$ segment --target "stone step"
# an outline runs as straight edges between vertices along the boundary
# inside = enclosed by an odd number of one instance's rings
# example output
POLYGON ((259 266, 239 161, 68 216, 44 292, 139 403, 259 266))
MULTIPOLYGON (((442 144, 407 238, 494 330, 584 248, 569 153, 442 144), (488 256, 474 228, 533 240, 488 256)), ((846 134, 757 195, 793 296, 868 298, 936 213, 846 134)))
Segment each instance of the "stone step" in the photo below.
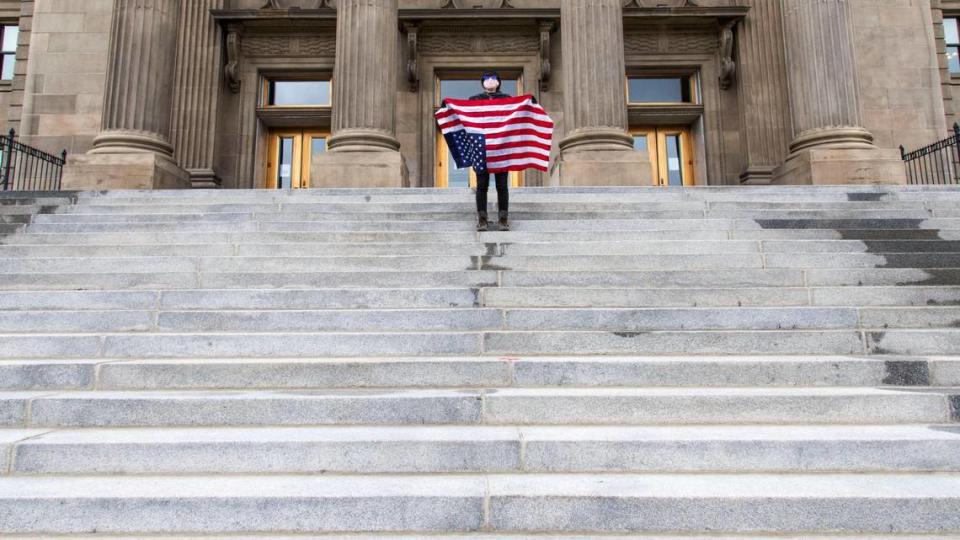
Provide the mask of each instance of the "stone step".
MULTIPOLYGON (((796 229, 884 229, 915 230, 919 229, 960 230, 960 218, 938 218, 921 220, 897 219, 770 219, 764 220, 700 218, 696 219, 643 219, 539 220, 517 220, 513 222, 512 230, 545 232, 584 231, 718 230, 796 229)), ((198 232, 202 233, 258 231, 265 232, 407 231, 414 232, 457 232, 472 231, 475 226, 473 218, 450 221, 258 221, 244 220, 233 222, 222 221, 198 222, 91 223, 34 223, 27 225, 7 225, 11 227, 22 227, 26 233, 123 232, 198 232)))
MULTIPOLYGON (((363 212, 336 211, 324 212, 310 212, 306 209, 281 208, 265 212, 202 212, 195 210, 191 212, 128 214, 117 213, 0 214, 0 220, 7 223, 66 224, 101 223, 161 223, 274 221, 299 222, 353 221, 389 222, 402 221, 454 221, 475 219, 476 209, 465 209, 458 211, 422 211, 416 208, 406 211, 382 212, 367 211, 363 212)), ((546 206, 535 209, 511 209, 511 217, 517 221, 615 220, 721 219, 788 220, 864 220, 869 221, 892 220, 898 223, 908 220, 915 222, 941 218, 948 219, 956 216, 942 214, 956 214, 951 210, 891 210, 839 209, 779 210, 747 209, 706 210, 702 208, 653 210, 640 207, 631 211, 589 210, 583 209, 553 210, 546 206)), ((488 211, 495 213, 497 207, 493 206, 488 211)))
POLYGON ((5 274, 0 282, 0 290, 48 290, 99 289, 156 290, 213 289, 239 289, 262 288, 274 289, 333 288, 413 288, 430 289, 439 288, 496 286, 498 272, 492 270, 446 271, 404 271, 351 272, 345 271, 323 272, 292 272, 288 273, 256 272, 222 273, 172 272, 130 273, 110 271, 102 272, 91 272, 85 268, 78 272, 5 274))
POLYGON ((521 255, 555 256, 566 255, 618 255, 623 256, 676 254, 699 255, 727 253, 808 254, 847 254, 866 253, 884 256, 894 254, 902 257, 906 254, 960 253, 960 242, 932 240, 912 241, 874 241, 806 240, 798 241, 710 240, 583 241, 579 242, 517 241, 499 243, 482 243, 473 240, 457 242, 413 242, 315 243, 306 241, 275 243, 245 241, 236 243, 222 242, 201 243, 93 244, 30 244, 0 245, 0 258, 188 256, 310 256, 393 255, 413 254, 428 255, 470 255, 474 256, 521 255))
POLYGON ((957 404, 960 388, 943 388, 934 390, 831 387, 801 388, 687 388, 631 387, 627 388, 500 388, 488 390, 448 389, 309 390, 183 391, 120 391, 0 392, 0 419, 4 427, 249 426, 477 424, 492 425, 589 425, 816 424, 960 423, 957 404))
POLYGON ((9 469, 11 475, 101 475, 383 473, 671 473, 960 472, 960 428, 951 425, 793 426, 755 426, 586 427, 552 426, 495 427, 487 426, 239 428, 167 428, 91 429, 51 431, 17 430, 0 436, 12 450, 9 469))
POLYGON ((502 256, 434 255, 427 258, 413 252, 401 255, 252 256, 214 256, 192 257, 185 256, 75 257, 0 257, 0 272, 5 274, 44 273, 109 273, 113 272, 150 273, 299 272, 354 272, 385 271, 401 268, 407 271, 446 271, 485 270, 561 272, 598 271, 672 271, 751 268, 787 269, 901 269, 914 271, 925 269, 960 269, 960 253, 733 253, 618 255, 506 255, 502 256))
POLYGON ((347 356, 450 355, 658 354, 671 355, 680 352, 698 355, 725 354, 862 354, 941 355, 960 354, 960 329, 938 329, 840 330, 722 330, 644 331, 526 331, 419 332, 289 333, 179 333, 79 334, 0 334, 0 358, 15 359, 48 358, 130 358, 162 356, 166 358, 231 358, 347 356))
MULTIPOLYGON (((336 202, 321 200, 310 202, 291 202, 299 199, 270 198, 265 200, 250 199, 252 202, 216 202, 185 204, 165 204, 158 202, 135 204, 100 204, 88 203, 48 207, 41 213, 68 214, 168 214, 186 212, 219 213, 266 213, 280 211, 289 211, 299 213, 354 212, 475 212, 474 202, 465 197, 449 202, 423 202, 417 201, 397 202, 336 202)), ((759 210, 764 211, 782 210, 793 211, 895 211, 931 212, 948 211, 954 208, 948 201, 809 201, 799 202, 743 201, 721 202, 697 201, 648 201, 644 202, 594 201, 565 201, 539 202, 529 197, 511 202, 511 211, 635 212, 672 210, 703 211, 759 210)), ((38 205, 21 205, 8 207, 10 213, 19 208, 19 213, 40 213, 38 205)), ((491 192, 490 197, 494 202, 497 198, 491 192)), ((490 205, 490 211, 496 208, 495 203, 490 205)))
POLYGON ((948 268, 917 269, 913 268, 770 268, 759 269, 743 268, 737 269, 700 270, 688 271, 681 270, 665 271, 661 270, 633 271, 540 271, 508 270, 501 272, 500 285, 506 287, 657 288, 753 287, 794 287, 803 286, 826 287, 895 286, 960 286, 960 269, 948 268))
MULTIPOLYGON (((960 305, 960 287, 794 287, 771 287, 713 288, 654 288, 520 287, 490 287, 481 290, 483 305, 491 307, 518 308, 552 306, 561 307, 604 308, 631 307, 759 307, 819 305, 823 306, 913 306, 960 305)), ((0 306, 4 299, 0 294, 0 306)))
POLYGON ((587 356, 565 357, 494 357, 476 356, 404 358, 320 358, 298 359, 268 358, 236 359, 140 359, 123 361, 87 359, 65 360, 6 360, 0 363, 0 390, 52 390, 75 389, 124 390, 281 389, 421 388, 440 387, 476 388, 521 387, 603 387, 622 386, 721 387, 736 386, 765 387, 876 386, 960 386, 960 359, 955 357, 853 356, 729 356, 713 357, 587 356))
MULTIPOLYGON (((373 533, 351 533, 347 536, 326 536, 332 540, 360 539, 365 540, 536 540, 542 540, 543 535, 527 535, 515 533, 490 535, 479 533, 412 535, 373 533)), ((762 535, 729 535, 725 534, 704 536, 700 534, 669 534, 668 536, 643 534, 618 535, 604 534, 603 538, 610 540, 809 540, 811 536, 779 535, 774 536, 762 535)), ((841 536, 827 536, 818 534, 815 540, 935 540, 949 536, 916 535, 908 534, 879 535, 868 534, 849 534, 841 536)), ((121 536, 111 535, 111 540, 209 540, 210 536, 197 536, 188 534, 138 535, 133 536, 125 534, 121 536)), ((304 535, 296 534, 291 535, 267 533, 253 536, 241 534, 218 534, 213 538, 229 540, 302 540, 304 535)), ((552 540, 595 540, 597 535, 564 535, 552 534, 548 537, 552 540)), ((56 540, 89 540, 89 536, 58 535, 56 540)), ((49 537, 26 534, 17 536, 24 539, 45 539, 49 537)))
POLYGON ((133 273, 72 268, 62 273, 6 273, 0 281, 0 290, 13 291, 76 290, 168 290, 205 289, 413 288, 426 289, 457 287, 496 287, 498 283, 507 288, 543 288, 640 289, 661 288, 667 294, 687 294, 682 289, 711 289, 788 287, 843 288, 849 294, 871 295, 877 287, 907 287, 911 290, 960 286, 960 269, 952 268, 941 269, 879 268, 850 269, 838 268, 811 269, 781 268, 772 269, 748 268, 707 270, 565 271, 478 270, 437 272, 397 271, 334 272, 308 271, 282 273, 268 272, 153 272, 133 273))
POLYGON ((585 475, 544 474, 355 476, 342 475, 74 477, 0 478, 0 513, 10 534, 74 534, 94 530, 102 534, 326 532, 463 532, 485 530, 488 534, 506 532, 654 533, 693 532, 784 533, 928 533, 955 534, 960 528, 960 476, 953 474, 748 474, 736 475, 680 474, 649 475, 637 474, 585 475))
POLYGON ((173 309, 177 310, 262 309, 360 309, 405 308, 412 309, 433 307, 454 308, 474 307, 478 304, 479 289, 473 288, 410 289, 381 288, 373 289, 246 290, 132 291, 50 291, 0 292, 0 310, 114 310, 118 309, 139 310, 173 309))

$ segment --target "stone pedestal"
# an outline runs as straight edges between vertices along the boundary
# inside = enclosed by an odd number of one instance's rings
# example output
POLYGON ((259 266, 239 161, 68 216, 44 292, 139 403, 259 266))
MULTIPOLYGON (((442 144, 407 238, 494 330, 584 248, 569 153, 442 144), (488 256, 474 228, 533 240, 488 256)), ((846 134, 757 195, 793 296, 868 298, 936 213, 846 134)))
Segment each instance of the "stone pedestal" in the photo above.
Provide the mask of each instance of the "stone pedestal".
POLYGON ((180 0, 115 0, 112 23, 101 132, 95 139, 93 149, 85 156, 74 156, 64 168, 64 186, 74 189, 103 189, 177 187, 190 187, 189 181, 183 186, 179 179, 190 176, 175 164, 170 139, 170 124, 173 95, 169 87, 174 78, 180 0))
POLYGON ((69 156, 63 172, 62 185, 64 190, 167 189, 191 189, 191 179, 189 174, 175 163, 171 158, 148 152, 141 153, 117 153, 89 154, 69 156))
POLYGON ((782 0, 791 110, 793 114, 795 136, 790 146, 790 157, 774 172, 774 182, 780 184, 823 184, 906 183, 905 169, 897 151, 878 149, 873 143, 873 135, 863 127, 856 58, 854 52, 851 8, 848 0, 782 0), (896 167, 891 158, 896 155, 896 167))
POLYGON ((562 51, 564 62, 564 122, 567 134, 559 143, 560 155, 552 173, 554 185, 651 185, 648 156, 634 150, 632 138, 628 133, 622 11, 622 2, 618 0, 561 0, 562 51))
POLYGON ((334 75, 332 134, 328 141, 328 151, 314 159, 311 174, 311 187, 403 187, 409 184, 408 173, 399 150, 400 144, 395 135, 395 122, 398 63, 398 0, 338 0, 337 7, 336 57, 334 75))
POLYGON ((551 172, 551 185, 566 186, 649 186, 653 184, 651 164, 647 155, 641 152, 616 150, 591 150, 583 153, 567 152, 562 159, 555 164, 551 172))
POLYGON ((905 169, 899 150, 889 149, 877 149, 814 148, 793 154, 784 164, 775 171, 775 184, 809 185, 860 184, 906 184, 905 169))
POLYGON ((408 187, 408 171, 400 152, 388 150, 381 151, 365 151, 353 152, 349 151, 329 152, 314 160, 311 169, 310 188, 329 188, 333 187, 354 188, 381 187, 387 188, 408 187))

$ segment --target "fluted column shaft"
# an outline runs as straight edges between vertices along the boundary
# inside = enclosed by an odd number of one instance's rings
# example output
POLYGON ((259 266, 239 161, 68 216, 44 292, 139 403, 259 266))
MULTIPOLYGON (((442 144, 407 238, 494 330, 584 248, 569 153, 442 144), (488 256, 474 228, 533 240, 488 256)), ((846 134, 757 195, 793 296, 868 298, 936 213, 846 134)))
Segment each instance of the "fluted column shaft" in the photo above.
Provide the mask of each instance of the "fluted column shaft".
POLYGON ((330 151, 347 150, 398 150, 400 146, 395 136, 398 9, 398 0, 338 0, 337 7, 336 56, 334 73, 332 135, 329 144, 330 151))
POLYGON ((739 95, 741 106, 742 133, 746 154, 746 168, 740 180, 754 182, 769 182, 772 171, 784 161, 794 134, 790 115, 787 72, 784 54, 783 23, 780 3, 767 0, 751 0, 749 14, 739 27, 737 36, 738 56, 737 76, 740 84, 739 95))
POLYGON ((863 126, 853 39, 851 6, 849 0, 782 0, 786 53, 795 138, 791 145, 792 152, 818 147, 853 148, 872 148, 873 137, 863 126))
POLYGON ((180 0, 115 0, 111 31, 109 64, 107 74, 101 134, 95 138, 92 153, 115 153, 152 152, 172 157, 172 147, 170 143, 170 123, 173 94, 170 90, 174 75, 180 0))
POLYGON ((180 16, 180 35, 178 40, 171 136, 175 149, 175 156, 178 163, 190 172, 195 181, 213 181, 213 170, 219 87, 221 75, 221 38, 219 28, 210 13, 210 9, 222 9, 225 0, 189 0, 182 5, 180 16))
POLYGON ((628 126, 622 9, 622 0, 561 0, 562 51, 564 66, 564 119, 567 135, 560 143, 561 149, 632 149, 632 140, 627 133, 628 126))

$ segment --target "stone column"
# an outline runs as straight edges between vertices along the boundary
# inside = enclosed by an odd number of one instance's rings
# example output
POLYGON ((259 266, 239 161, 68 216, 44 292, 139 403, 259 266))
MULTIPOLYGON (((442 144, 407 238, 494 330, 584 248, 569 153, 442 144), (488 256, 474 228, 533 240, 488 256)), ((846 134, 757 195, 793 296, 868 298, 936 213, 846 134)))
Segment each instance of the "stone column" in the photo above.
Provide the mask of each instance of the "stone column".
POLYGON ((395 134, 395 117, 398 86, 397 77, 399 63, 398 44, 398 0, 338 0, 337 5, 336 55, 333 82, 333 104, 332 135, 328 143, 328 152, 314 161, 311 175, 313 187, 401 187, 408 184, 407 172, 395 134))
POLYGON ((214 170, 216 133, 222 68, 221 31, 209 11, 223 8, 225 0, 191 0, 183 3, 180 16, 180 35, 178 39, 171 136, 175 149, 175 157, 178 164, 190 173, 192 185, 196 188, 216 188, 220 182, 214 170))
POLYGON ((559 143, 561 155, 553 170, 553 183, 561 185, 651 185, 648 156, 633 150, 633 143, 628 131, 622 0, 561 0, 561 44, 563 71, 565 137, 559 143))
POLYGON ((849 0, 781 0, 782 5, 787 67, 794 135, 787 162, 775 172, 776 183, 835 184, 862 183, 905 183, 905 172, 899 154, 895 149, 882 150, 873 145, 873 135, 863 127, 855 49, 852 26, 852 8, 849 0))
POLYGON ((190 187, 189 175, 173 162, 173 148, 170 142, 171 112, 180 4, 180 0, 114 0, 114 4, 101 131, 95 139, 93 148, 88 154, 74 157, 63 173, 65 188, 93 188, 102 189, 137 188, 141 189, 190 187))
POLYGON ((740 177, 741 182, 748 184, 769 184, 776 169, 786 159, 793 134, 785 58, 781 7, 779 1, 761 0, 751 0, 749 13, 739 26, 736 41, 738 49, 737 77, 739 82, 738 93, 741 112, 741 138, 745 151, 745 168, 740 177))

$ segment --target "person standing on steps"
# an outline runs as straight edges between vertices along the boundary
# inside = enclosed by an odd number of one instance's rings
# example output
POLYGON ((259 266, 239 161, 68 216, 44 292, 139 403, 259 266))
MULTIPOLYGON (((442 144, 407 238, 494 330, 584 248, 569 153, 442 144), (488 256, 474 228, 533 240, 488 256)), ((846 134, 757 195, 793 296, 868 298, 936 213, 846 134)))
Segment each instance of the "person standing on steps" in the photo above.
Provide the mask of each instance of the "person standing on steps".
POLYGON ((511 171, 521 171, 531 168, 544 172, 548 171, 554 123, 544 108, 538 104, 536 98, 529 94, 516 97, 500 92, 501 79, 495 71, 485 71, 481 77, 483 92, 466 99, 442 99, 440 108, 435 113, 439 128, 445 139, 452 158, 460 169, 472 167, 477 177, 476 198, 478 216, 477 231, 488 231, 487 200, 491 172, 495 174, 498 197, 500 231, 509 230, 509 179, 511 171))
MULTIPOLYGON (((479 171, 474 168, 477 179, 476 194, 476 202, 478 214, 478 220, 477 231, 488 231, 487 197, 490 180, 490 172, 485 170, 479 171)), ((498 198, 499 224, 500 230, 509 230, 508 210, 509 202, 509 172, 499 172, 494 174, 498 198)), ((493 71, 485 71, 481 77, 483 92, 470 97, 471 100, 484 100, 511 97, 510 95, 500 92, 502 82, 497 72, 493 71)))

